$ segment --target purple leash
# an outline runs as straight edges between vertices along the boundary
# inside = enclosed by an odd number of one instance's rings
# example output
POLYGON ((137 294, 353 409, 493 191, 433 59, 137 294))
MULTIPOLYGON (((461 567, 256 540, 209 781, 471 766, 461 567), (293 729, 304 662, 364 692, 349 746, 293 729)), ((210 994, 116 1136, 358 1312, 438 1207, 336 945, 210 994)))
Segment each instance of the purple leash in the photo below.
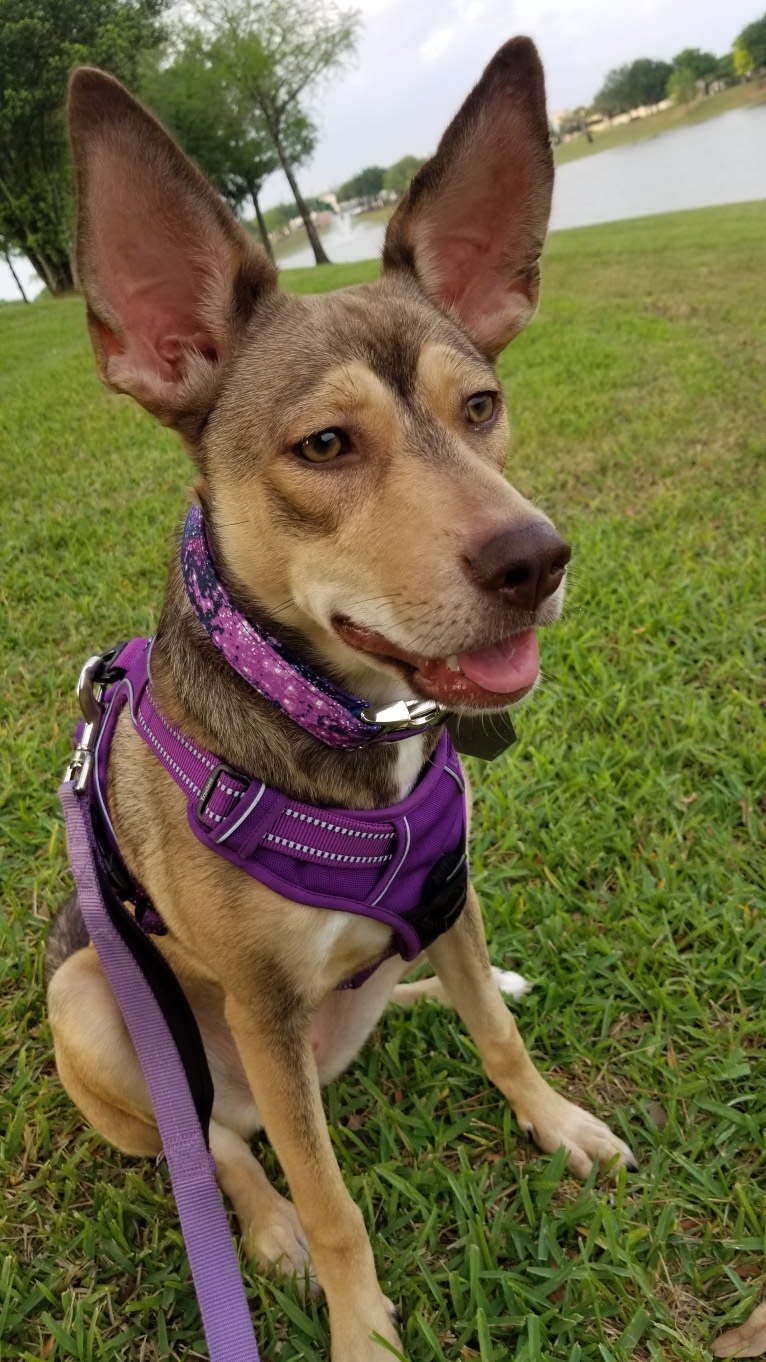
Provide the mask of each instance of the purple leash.
POLYGON ((135 1046, 150 1093, 168 1167, 201 1314, 211 1362, 260 1362, 253 1326, 224 1206, 216 1181, 214 1160, 209 1150, 183 1062, 166 1017, 145 974, 126 939, 136 933, 175 982, 165 962, 111 890, 100 869, 100 856, 91 818, 90 804, 78 779, 66 778, 59 791, 66 821, 70 858, 82 915, 135 1046))

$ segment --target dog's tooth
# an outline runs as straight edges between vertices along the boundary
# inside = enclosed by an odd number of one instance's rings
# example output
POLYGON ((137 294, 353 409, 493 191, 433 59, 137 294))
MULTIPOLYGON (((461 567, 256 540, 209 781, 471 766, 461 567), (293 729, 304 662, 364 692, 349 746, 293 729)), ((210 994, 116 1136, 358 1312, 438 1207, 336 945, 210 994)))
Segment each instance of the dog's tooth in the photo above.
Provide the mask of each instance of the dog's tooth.
POLYGON ((453 654, 446 658, 446 665, 449 670, 455 672, 459 672, 460 669, 457 655, 453 654))

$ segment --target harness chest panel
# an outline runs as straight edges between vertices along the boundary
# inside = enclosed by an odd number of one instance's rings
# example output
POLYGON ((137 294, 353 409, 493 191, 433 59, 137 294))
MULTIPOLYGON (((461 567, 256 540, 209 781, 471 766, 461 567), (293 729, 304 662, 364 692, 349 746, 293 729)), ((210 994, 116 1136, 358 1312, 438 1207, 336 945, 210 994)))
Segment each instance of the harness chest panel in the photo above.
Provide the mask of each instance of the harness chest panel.
POLYGON ((392 932, 392 952, 410 961, 458 919, 467 891, 465 786, 459 760, 447 732, 443 733, 415 788, 405 800, 383 809, 353 811, 304 804, 219 761, 215 755, 197 746, 159 714, 152 701, 150 674, 151 641, 136 638, 124 646, 111 664, 117 678, 105 696, 106 712, 97 743, 93 788, 100 815, 115 852, 119 853, 106 798, 109 751, 117 717, 127 705, 136 731, 186 795, 189 827, 203 845, 286 898, 313 906, 364 915, 385 924, 392 932))

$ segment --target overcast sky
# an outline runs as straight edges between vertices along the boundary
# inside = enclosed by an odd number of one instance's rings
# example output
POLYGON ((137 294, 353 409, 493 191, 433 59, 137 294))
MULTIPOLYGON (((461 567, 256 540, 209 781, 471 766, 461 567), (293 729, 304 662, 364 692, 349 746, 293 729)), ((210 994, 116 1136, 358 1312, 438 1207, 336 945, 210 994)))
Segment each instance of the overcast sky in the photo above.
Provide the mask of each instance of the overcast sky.
MULTIPOLYGON (((763 0, 552 0, 348 0, 362 12, 362 28, 356 60, 346 71, 334 74, 312 103, 321 136, 313 161, 300 172, 301 186, 310 194, 338 185, 368 164, 389 165, 407 153, 426 155, 435 148, 441 133, 497 47, 510 36, 525 32, 536 40, 546 69, 549 108, 552 113, 591 102, 609 69, 640 57, 668 60, 685 47, 699 47, 722 56, 745 25, 761 16, 763 0)), ((282 174, 273 176, 263 192, 266 206, 289 197, 282 174)))

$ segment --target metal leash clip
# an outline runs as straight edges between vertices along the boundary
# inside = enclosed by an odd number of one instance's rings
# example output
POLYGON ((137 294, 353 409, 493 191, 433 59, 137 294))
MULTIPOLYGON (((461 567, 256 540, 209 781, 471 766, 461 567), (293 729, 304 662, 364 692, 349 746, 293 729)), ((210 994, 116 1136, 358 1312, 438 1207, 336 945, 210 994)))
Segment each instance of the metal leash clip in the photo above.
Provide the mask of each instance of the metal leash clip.
POLYGON ((376 725, 388 732, 410 729, 417 730, 431 727, 442 721, 450 711, 439 702, 427 700, 415 701, 400 700, 377 711, 369 706, 361 711, 360 716, 364 722, 376 725))
POLYGON ((66 782, 74 781, 75 792, 79 795, 86 789, 92 768, 95 744, 103 714, 102 700, 109 684, 106 678, 108 663, 113 653, 89 657, 78 678, 76 693, 85 722, 64 777, 66 782))

